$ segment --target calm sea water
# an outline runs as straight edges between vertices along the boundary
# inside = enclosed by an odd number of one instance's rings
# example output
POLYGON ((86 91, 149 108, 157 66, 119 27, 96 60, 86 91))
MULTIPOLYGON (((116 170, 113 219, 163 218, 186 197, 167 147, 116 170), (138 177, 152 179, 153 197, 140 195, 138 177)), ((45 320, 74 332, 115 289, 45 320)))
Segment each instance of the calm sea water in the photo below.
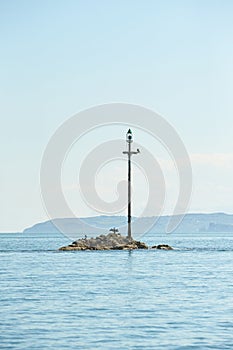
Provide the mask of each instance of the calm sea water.
POLYGON ((233 235, 226 234, 164 235, 148 235, 142 240, 151 244, 167 243, 179 249, 172 251, 135 251, 59 252, 56 248, 71 242, 61 235, 44 235, 0 234, 0 348, 7 349, 154 349, 233 349, 233 235))

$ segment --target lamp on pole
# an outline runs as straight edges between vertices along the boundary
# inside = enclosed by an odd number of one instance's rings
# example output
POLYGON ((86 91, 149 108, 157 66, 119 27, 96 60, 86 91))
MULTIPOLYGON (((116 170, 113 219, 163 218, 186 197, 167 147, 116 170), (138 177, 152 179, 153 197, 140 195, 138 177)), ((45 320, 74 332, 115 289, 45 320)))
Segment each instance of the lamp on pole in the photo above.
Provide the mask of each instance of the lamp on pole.
POLYGON ((131 129, 129 129, 126 135, 126 141, 128 144, 128 151, 123 151, 123 154, 127 154, 128 156, 128 234, 127 236, 130 241, 132 239, 131 226, 131 157, 132 155, 140 153, 139 149, 136 150, 138 151, 131 151, 131 145, 133 141, 133 138, 131 129))

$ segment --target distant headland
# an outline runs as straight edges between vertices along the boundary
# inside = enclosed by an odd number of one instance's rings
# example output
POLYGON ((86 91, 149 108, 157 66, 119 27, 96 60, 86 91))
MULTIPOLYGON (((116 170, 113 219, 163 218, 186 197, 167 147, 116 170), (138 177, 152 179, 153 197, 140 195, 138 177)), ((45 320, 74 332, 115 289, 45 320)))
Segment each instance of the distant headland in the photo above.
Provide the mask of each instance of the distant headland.
MULTIPOLYGON (((96 217, 74 218, 62 218, 46 221, 47 222, 38 223, 24 230, 23 233, 60 233, 58 227, 64 227, 66 232, 73 234, 82 234, 93 235, 97 236, 105 233, 113 226, 118 228, 122 235, 127 235, 127 218, 124 216, 94 216, 96 217)), ((233 233, 233 214, 218 213, 204 214, 200 213, 194 214, 187 214, 174 232, 177 233, 214 233, 219 232, 233 233)), ((133 232, 136 234, 142 232, 145 226, 151 227, 149 232, 158 233, 167 233, 166 228, 171 216, 162 216, 160 217, 132 217, 132 222, 133 232)))

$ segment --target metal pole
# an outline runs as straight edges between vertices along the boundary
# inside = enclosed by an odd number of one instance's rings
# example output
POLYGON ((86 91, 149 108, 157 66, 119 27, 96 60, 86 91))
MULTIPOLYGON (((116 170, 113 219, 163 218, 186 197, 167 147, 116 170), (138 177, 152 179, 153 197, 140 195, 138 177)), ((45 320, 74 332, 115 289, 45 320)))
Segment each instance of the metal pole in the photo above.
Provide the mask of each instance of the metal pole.
POLYGON ((132 155, 140 153, 139 149, 137 149, 136 153, 135 151, 131 151, 131 144, 133 141, 132 135, 132 131, 129 129, 126 135, 126 141, 128 144, 128 151, 124 151, 123 154, 127 154, 128 156, 128 234, 127 236, 129 240, 132 240, 131 223, 131 157, 132 155))
POLYGON ((131 228, 131 143, 128 143, 128 239, 130 240, 132 239, 131 228))

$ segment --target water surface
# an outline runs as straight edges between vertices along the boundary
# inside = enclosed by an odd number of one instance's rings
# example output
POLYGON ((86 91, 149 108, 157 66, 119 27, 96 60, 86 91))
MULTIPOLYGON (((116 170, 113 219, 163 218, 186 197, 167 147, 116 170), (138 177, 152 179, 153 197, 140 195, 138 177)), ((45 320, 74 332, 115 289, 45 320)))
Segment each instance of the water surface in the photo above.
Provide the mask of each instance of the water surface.
POLYGON ((62 235, 28 234, 0 234, 0 241, 0 348, 7 349, 162 349, 233 349, 233 235, 228 234, 158 235, 148 234, 143 240, 149 244, 167 243, 178 249, 173 251, 102 251, 80 252, 59 252, 57 248, 71 241, 62 235))

